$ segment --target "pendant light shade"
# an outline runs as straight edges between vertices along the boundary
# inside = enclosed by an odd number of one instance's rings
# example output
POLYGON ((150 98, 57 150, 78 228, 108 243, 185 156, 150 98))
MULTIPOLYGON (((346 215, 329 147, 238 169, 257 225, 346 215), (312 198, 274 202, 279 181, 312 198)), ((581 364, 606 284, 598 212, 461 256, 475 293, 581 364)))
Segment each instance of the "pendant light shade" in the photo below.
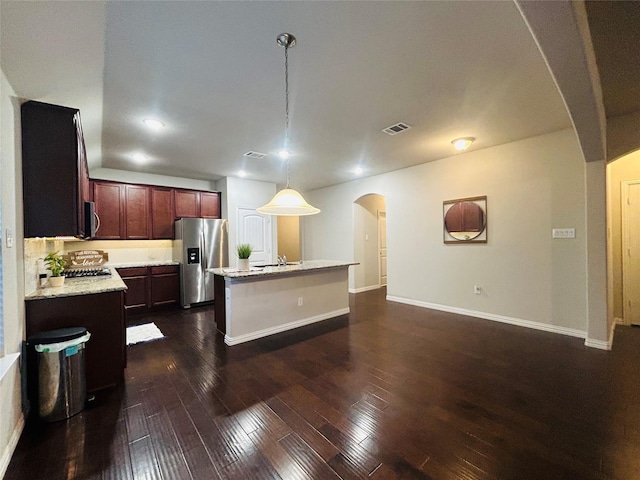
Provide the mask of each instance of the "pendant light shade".
POLYGON ((285 49, 285 144, 283 149, 279 154, 287 163, 287 181, 286 188, 277 193, 270 202, 256 209, 259 213, 277 216, 300 216, 311 215, 319 213, 320 209, 314 207, 307 203, 299 192, 290 188, 290 181, 289 177, 290 167, 289 159, 290 153, 288 149, 289 145, 289 92, 288 69, 288 49, 295 45, 296 39, 292 34, 282 33, 276 39, 277 43, 285 49))
POLYGON ((314 207, 307 203, 300 193, 290 188, 286 188, 278 192, 269 203, 257 209, 259 213, 278 216, 300 216, 311 215, 319 213, 320 209, 314 207))

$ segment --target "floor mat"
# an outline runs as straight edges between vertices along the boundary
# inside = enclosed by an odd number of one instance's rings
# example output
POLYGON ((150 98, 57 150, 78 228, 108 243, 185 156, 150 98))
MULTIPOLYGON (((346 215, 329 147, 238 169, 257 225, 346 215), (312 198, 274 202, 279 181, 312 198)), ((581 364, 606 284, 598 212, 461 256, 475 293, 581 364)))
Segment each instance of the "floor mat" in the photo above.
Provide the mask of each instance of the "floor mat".
POLYGON ((158 327, 153 322, 145 324, 127 327, 126 335, 127 345, 131 345, 144 342, 147 342, 163 338, 165 337, 158 327))

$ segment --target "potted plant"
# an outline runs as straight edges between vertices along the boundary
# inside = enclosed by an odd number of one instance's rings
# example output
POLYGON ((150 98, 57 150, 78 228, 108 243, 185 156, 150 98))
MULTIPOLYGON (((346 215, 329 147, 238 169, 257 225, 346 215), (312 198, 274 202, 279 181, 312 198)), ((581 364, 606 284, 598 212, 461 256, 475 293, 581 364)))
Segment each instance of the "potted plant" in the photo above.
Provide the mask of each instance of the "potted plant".
POLYGON ((63 285, 65 277, 62 274, 66 265, 66 262, 57 252, 48 254, 43 261, 47 264, 47 269, 51 271, 51 277, 49 278, 49 282, 50 286, 54 287, 58 287, 63 285))
POLYGON ((250 267, 249 258, 251 254, 253 249, 250 244, 238 244, 236 249, 238 258, 238 269, 242 271, 249 271, 250 267))

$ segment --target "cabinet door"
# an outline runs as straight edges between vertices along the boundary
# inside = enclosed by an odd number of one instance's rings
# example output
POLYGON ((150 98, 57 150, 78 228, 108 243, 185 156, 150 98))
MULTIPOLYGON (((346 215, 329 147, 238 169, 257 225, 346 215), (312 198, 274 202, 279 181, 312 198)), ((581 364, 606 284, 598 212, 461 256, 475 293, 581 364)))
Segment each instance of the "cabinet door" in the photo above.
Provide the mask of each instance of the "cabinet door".
POLYGON ((125 326, 124 312, 122 307, 123 297, 123 291, 42 299, 25 302, 26 316, 26 337, 43 331, 69 327, 84 326, 92 335, 85 347, 86 381, 87 392, 91 392, 119 384, 123 382, 126 359, 125 326))
POLYGON ((220 219, 220 198, 219 193, 200 192, 201 217, 207 218, 211 218, 220 219))
POLYGON ((149 304, 149 272, 147 267, 138 267, 134 268, 128 268, 118 269, 118 272, 124 282, 127 286, 124 299, 124 303, 127 313, 140 313, 148 310, 149 304))
POLYGON ((200 191, 180 190, 176 189, 174 192, 175 206, 175 218, 195 218, 200 216, 200 191))
POLYGON ((125 195, 125 239, 150 239, 150 220, 149 215, 150 211, 149 192, 149 186, 131 185, 124 185, 125 195))
POLYGON ((122 185, 110 182, 93 181, 93 196, 95 204, 95 211, 99 219, 99 227, 96 233, 95 239, 120 239, 124 238, 124 210, 123 206, 124 200, 122 185))
POLYGON ((173 239, 174 233, 174 202, 173 189, 167 188, 151 187, 151 209, 152 239, 173 239))
POLYGON ((24 228, 24 237, 75 236, 83 236, 83 210, 81 206, 78 148, 79 133, 74 122, 77 110, 33 101, 29 101, 21 104, 22 165, 24 228))
POLYGON ((151 307, 174 305, 178 304, 180 299, 179 274, 179 266, 160 266, 158 267, 151 267, 151 307))

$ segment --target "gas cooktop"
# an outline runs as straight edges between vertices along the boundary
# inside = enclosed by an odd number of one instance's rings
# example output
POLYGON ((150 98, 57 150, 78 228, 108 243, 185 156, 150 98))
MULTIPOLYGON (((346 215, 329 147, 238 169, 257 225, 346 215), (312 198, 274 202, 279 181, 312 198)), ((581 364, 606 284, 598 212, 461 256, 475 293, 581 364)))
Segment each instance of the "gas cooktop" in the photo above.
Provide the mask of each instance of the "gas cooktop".
POLYGON ((77 269, 73 269, 65 270, 63 275, 67 278, 75 278, 94 277, 98 277, 111 276, 111 270, 108 268, 97 268, 77 269))

